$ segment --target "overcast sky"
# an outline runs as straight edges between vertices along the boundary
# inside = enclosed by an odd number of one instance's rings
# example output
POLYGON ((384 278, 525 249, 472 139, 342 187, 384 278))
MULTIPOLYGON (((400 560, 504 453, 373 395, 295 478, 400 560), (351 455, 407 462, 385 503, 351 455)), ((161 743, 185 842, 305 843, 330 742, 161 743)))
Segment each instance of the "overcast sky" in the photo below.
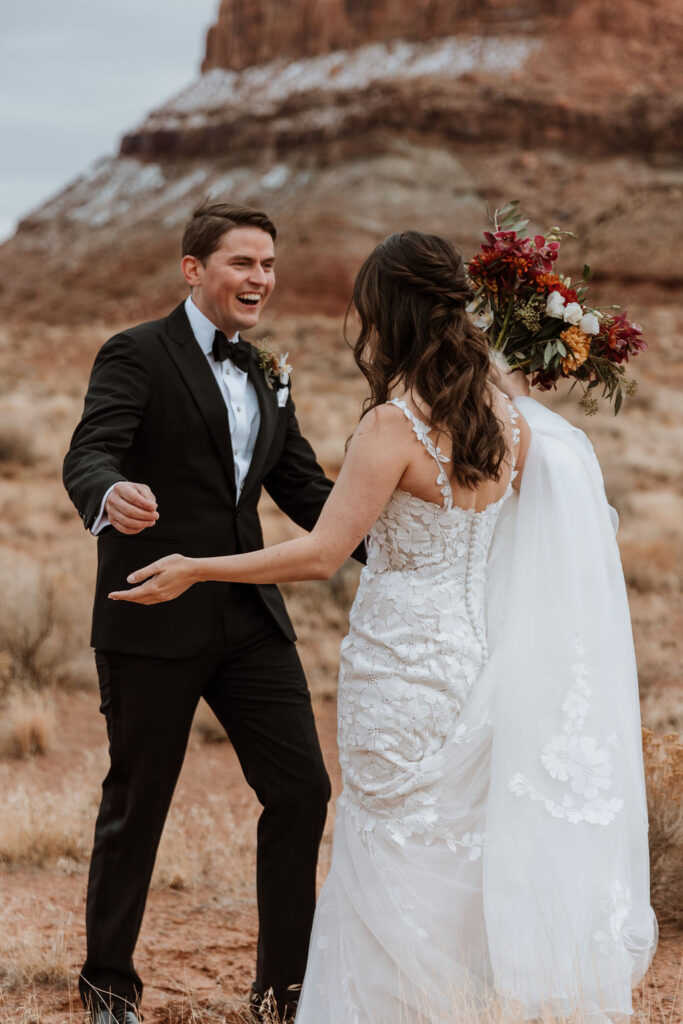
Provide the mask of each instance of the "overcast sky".
POLYGON ((100 156, 117 151, 120 135, 140 122, 146 113, 188 84, 198 74, 208 26, 215 20, 220 0, 37 0, 3 0, 0 15, 0 241, 12 234, 17 220, 56 192, 100 156))

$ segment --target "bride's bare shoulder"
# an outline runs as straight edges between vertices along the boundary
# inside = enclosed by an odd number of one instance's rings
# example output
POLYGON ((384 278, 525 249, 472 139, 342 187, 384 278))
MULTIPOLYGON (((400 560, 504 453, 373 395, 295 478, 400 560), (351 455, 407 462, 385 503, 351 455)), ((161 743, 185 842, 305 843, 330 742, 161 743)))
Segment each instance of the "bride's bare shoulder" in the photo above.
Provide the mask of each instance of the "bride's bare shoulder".
POLYGON ((398 432, 406 422, 405 414, 396 404, 389 402, 372 407, 361 419, 355 433, 366 433, 374 431, 385 432, 398 432))
POLYGON ((372 449, 379 445, 383 452, 397 449, 404 446, 400 443, 403 440, 405 417, 401 410, 391 403, 386 403, 372 408, 362 417, 354 432, 349 445, 349 451, 361 448, 372 449))

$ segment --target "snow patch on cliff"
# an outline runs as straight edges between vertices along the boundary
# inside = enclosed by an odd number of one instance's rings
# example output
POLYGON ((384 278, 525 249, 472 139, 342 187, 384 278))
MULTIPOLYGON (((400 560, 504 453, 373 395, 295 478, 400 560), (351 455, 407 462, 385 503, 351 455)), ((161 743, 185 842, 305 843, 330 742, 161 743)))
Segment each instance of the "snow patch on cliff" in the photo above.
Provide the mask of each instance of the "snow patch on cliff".
POLYGON ((233 107, 237 114, 272 112, 290 97, 309 92, 321 91, 329 93, 362 90, 385 81, 407 80, 424 77, 456 78, 473 71, 507 74, 519 68, 540 45, 539 41, 525 37, 470 36, 466 37, 449 37, 435 42, 423 43, 396 42, 371 44, 351 51, 336 51, 327 55, 290 62, 281 60, 249 68, 242 72, 218 69, 211 70, 161 108, 152 113, 143 127, 148 130, 200 127, 206 115, 233 107))

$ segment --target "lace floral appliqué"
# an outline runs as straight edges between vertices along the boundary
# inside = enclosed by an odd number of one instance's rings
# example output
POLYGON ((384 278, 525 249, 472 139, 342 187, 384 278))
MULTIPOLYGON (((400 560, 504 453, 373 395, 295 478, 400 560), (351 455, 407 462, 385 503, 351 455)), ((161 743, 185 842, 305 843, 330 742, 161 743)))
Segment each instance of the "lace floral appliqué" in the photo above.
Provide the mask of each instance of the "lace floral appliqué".
POLYGON ((562 707, 564 714, 560 734, 552 737, 541 750, 540 759, 548 775, 571 790, 559 802, 543 794, 521 773, 514 774, 507 785, 516 796, 527 796, 534 801, 541 801, 551 815, 574 824, 585 822, 603 825, 610 824, 623 806, 623 799, 606 796, 612 785, 612 751, 618 744, 617 734, 608 735, 604 746, 600 746, 596 738, 584 733, 585 719, 590 710, 591 691, 587 683, 587 674, 583 658, 584 653, 580 638, 574 636, 574 651, 577 659, 572 666, 575 682, 566 695, 562 707))
POLYGON ((599 951, 604 954, 613 953, 623 942, 623 929, 629 917, 632 906, 631 894, 628 886, 616 879, 611 885, 609 899, 601 902, 601 909, 606 919, 606 927, 595 932, 593 937, 598 946, 599 951))

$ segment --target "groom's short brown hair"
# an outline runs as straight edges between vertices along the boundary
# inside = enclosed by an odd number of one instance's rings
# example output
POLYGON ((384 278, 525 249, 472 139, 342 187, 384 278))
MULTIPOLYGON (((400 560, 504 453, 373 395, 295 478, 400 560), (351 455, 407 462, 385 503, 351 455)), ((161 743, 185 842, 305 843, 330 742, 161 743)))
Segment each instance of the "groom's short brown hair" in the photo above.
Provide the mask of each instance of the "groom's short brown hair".
POLYGON ((182 241, 182 256, 191 255, 204 264, 219 245, 221 239, 228 231, 238 227, 256 227, 268 233, 275 241, 277 233, 275 226, 265 213, 249 207, 229 203, 215 202, 205 199, 194 211, 185 228, 182 241))

